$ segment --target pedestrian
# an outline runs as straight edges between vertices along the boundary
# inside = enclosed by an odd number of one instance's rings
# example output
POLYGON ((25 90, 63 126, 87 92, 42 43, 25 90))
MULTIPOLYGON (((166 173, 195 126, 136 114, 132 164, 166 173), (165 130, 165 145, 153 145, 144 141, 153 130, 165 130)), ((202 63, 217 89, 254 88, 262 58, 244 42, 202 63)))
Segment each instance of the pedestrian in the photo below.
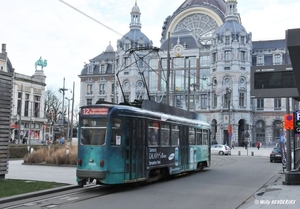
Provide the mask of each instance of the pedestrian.
POLYGON ((257 148, 259 151, 260 147, 260 142, 257 142, 257 148))
POLYGON ((63 136, 62 135, 59 141, 59 144, 63 145, 65 142, 65 140, 63 136))
POLYGON ((234 149, 234 142, 232 142, 232 149, 234 149))
POLYGON ((248 142, 246 141, 244 142, 245 146, 246 151, 247 150, 248 142))

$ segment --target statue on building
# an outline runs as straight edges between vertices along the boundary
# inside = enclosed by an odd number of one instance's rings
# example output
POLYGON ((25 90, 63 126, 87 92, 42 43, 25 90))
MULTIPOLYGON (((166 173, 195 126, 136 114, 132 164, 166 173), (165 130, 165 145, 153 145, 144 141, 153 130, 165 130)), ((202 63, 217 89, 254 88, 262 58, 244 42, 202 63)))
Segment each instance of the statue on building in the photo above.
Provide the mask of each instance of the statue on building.
POLYGON ((43 61, 41 56, 39 59, 39 61, 38 59, 35 63, 35 69, 38 70, 37 67, 38 66, 42 67, 41 68, 40 70, 42 71, 45 66, 46 68, 47 64, 47 60, 46 59, 44 60, 43 61))

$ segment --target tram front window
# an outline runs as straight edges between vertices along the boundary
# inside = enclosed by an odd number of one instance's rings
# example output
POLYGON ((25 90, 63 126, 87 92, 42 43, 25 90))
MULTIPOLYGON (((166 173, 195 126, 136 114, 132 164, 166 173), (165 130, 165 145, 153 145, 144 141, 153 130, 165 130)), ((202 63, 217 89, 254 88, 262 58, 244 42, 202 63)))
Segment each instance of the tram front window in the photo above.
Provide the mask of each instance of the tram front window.
POLYGON ((81 128, 81 144, 86 145, 103 145, 105 142, 105 136, 107 123, 107 119, 106 118, 102 118, 100 119, 84 119, 81 128))

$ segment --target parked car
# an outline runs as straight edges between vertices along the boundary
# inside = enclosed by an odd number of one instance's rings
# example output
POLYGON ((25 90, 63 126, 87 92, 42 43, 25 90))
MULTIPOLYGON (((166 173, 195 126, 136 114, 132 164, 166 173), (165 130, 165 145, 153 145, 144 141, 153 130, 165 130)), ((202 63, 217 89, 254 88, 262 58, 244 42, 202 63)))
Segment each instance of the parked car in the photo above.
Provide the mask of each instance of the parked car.
POLYGON ((270 162, 281 162, 282 160, 281 152, 281 148, 280 147, 277 147, 273 148, 273 149, 270 154, 270 162))
POLYGON ((211 154, 227 155, 231 155, 231 150, 229 146, 220 144, 214 144, 216 145, 212 145, 211 148, 211 154))

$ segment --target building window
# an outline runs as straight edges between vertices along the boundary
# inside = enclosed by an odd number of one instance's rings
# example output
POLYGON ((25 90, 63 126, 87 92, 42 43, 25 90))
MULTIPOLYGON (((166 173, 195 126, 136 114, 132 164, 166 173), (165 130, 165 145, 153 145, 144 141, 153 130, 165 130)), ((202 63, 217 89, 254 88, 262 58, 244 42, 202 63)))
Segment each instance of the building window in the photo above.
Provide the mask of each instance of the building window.
POLYGON ((21 112, 21 103, 22 93, 20 92, 18 92, 18 97, 17 110, 17 114, 19 114, 20 116, 21 112))
POLYGON ((116 84, 112 83, 111 88, 111 93, 114 94, 115 92, 115 85, 116 84))
POLYGON ((275 54, 274 57, 274 64, 276 65, 280 65, 282 62, 281 55, 279 54, 275 54))
POLYGON ((34 96, 34 117, 38 117, 36 118, 40 117, 40 96, 34 96))
POLYGON ((202 109, 206 109, 207 107, 207 94, 201 94, 201 107, 202 109))
POLYGON ((241 67, 240 70, 245 71, 247 69, 245 67, 241 67))
POLYGON ((281 110, 281 98, 274 98, 274 110, 281 110))
POLYGON ((241 51, 241 60, 242 62, 246 61, 246 52, 245 51, 241 51))
MULTIPOLYGON (((208 56, 201 56, 200 59, 200 66, 203 67, 208 67, 210 64, 210 57, 208 56)), ((213 64, 215 62, 214 60, 213 64)), ((192 68, 192 63, 191 66, 192 68)), ((214 52, 213 54, 215 54, 214 52)))
POLYGON ((217 95, 214 91, 213 96, 213 105, 212 103, 213 108, 216 108, 217 106, 217 95))
POLYGON ((128 62, 129 58, 127 57, 125 57, 124 60, 124 66, 128 66, 130 64, 128 62))
POLYGON ((92 65, 88 65, 88 74, 93 74, 93 66, 92 65))
POLYGON ((225 54, 225 61, 230 61, 230 51, 226 51, 224 52, 225 54))
POLYGON ((87 95, 93 95, 93 84, 87 84, 87 95))
POLYGON ((128 71, 124 71, 124 75, 129 75, 129 72, 128 71))
POLYGON ((258 121, 256 124, 256 141, 262 142, 266 142, 265 133, 265 125, 264 121, 258 121))
POLYGON ((264 99, 262 98, 258 99, 257 100, 257 109, 260 110, 264 109, 264 99))
POLYGON ((241 36, 241 44, 244 44, 245 42, 245 36, 241 36))
POLYGON ((245 107, 245 93, 239 93, 239 106, 241 107, 245 107))
POLYGON ((25 94, 25 103, 24 112, 24 116, 29 116, 29 94, 25 94))
POLYGON ((264 65, 264 60, 262 55, 258 55, 257 58, 257 65, 259 66, 264 65))
POLYGON ((105 94, 105 84, 99 84, 99 95, 101 95, 105 94))
POLYGON ((101 65, 100 68, 100 74, 105 74, 106 73, 105 70, 105 65, 101 65))
POLYGON ((86 100, 87 104, 88 105, 92 105, 92 99, 88 99, 86 100))
POLYGON ((217 53, 213 53, 212 56, 212 63, 215 63, 217 60, 217 53))
POLYGON ((230 69, 230 67, 224 67, 224 70, 229 71, 230 69))
POLYGON ((225 36, 225 45, 230 45, 230 36, 225 36))

